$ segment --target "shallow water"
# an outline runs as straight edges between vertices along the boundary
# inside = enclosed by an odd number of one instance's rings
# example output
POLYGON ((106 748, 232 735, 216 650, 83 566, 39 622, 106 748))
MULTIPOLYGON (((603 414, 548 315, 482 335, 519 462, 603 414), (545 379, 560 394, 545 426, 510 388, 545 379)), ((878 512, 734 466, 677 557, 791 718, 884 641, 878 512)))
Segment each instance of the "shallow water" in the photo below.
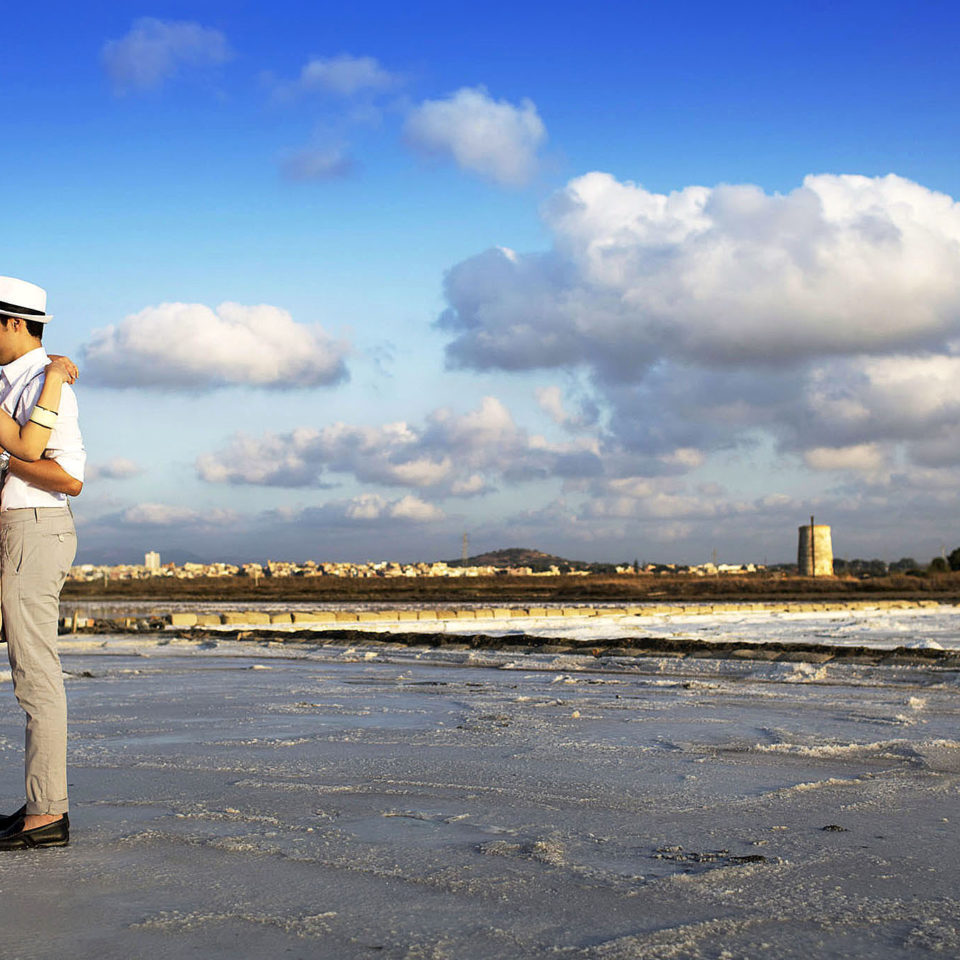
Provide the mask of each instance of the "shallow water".
MULTIPOLYGON (((522 958, 946 956, 960 954, 956 819, 960 782, 957 674, 935 668, 643 658, 599 663, 591 657, 338 646, 290 648, 280 643, 198 643, 166 638, 98 637, 68 640, 63 647, 71 714, 72 847, 0 858, 5 957, 259 957, 522 958)), ((21 720, 7 681, 0 684, 0 765, 5 803, 19 804, 21 720)))

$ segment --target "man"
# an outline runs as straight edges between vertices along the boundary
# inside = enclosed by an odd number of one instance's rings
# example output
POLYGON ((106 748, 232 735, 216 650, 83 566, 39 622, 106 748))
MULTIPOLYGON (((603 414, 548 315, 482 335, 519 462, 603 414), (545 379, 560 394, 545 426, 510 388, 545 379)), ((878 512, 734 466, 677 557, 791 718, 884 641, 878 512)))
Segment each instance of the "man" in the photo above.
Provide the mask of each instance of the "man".
MULTIPOLYGON (((0 468, 9 461, 0 497, 0 606, 15 694, 26 715, 25 762, 26 804, 14 814, 0 818, 0 851, 65 845, 70 841, 66 773, 66 703, 57 645, 60 591, 76 553, 76 535, 67 497, 81 492, 86 456, 79 428, 76 396, 68 385, 63 385, 59 413, 43 458, 29 464, 0 453, 0 468)), ((46 292, 38 286, 9 277, 0 277, 0 407, 22 424, 26 422, 42 387, 44 367, 50 362, 41 342, 45 325, 52 318, 46 314, 46 292)))

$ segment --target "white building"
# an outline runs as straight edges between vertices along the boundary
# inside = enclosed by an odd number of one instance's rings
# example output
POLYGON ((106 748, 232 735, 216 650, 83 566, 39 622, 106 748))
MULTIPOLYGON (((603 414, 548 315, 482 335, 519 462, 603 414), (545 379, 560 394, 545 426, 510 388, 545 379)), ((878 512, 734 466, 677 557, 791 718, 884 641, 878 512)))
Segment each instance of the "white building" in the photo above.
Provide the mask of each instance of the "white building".
POLYGON ((145 554, 144 565, 148 571, 159 571, 161 565, 159 552, 151 551, 145 554))

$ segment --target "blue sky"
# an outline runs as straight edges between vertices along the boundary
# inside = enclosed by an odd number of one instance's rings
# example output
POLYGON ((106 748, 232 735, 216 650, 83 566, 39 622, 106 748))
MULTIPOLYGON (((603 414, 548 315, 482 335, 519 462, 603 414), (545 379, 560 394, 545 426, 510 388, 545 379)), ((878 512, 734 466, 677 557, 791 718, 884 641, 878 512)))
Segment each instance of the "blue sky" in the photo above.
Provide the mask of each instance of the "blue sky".
POLYGON ((960 407, 951 387, 960 368, 960 269, 956 9, 947 3, 659 4, 355 4, 350 7, 281 3, 50 4, 6 12, 11 47, 0 65, 0 107, 11 133, 0 163, 9 223, 1 272, 45 285, 54 315, 47 346, 81 360, 80 404, 92 475, 76 504, 83 560, 135 558, 150 548, 212 557, 416 558, 456 556, 463 530, 477 550, 524 544, 582 559, 785 560, 794 552, 795 528, 812 512, 833 525, 837 554, 929 559, 951 540, 960 468, 960 407))

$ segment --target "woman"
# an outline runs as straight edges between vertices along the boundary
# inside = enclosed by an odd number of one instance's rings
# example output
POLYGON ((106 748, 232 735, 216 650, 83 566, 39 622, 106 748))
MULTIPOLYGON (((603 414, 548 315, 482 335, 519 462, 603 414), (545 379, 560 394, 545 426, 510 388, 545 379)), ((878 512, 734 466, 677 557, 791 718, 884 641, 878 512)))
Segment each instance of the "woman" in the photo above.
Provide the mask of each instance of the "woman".
POLYGON ((51 428, 56 424, 63 383, 73 383, 77 377, 77 367, 66 357, 55 355, 45 369, 44 384, 38 399, 26 423, 22 426, 11 416, 0 409, 0 447, 18 459, 26 461, 34 461, 40 459, 49 441, 51 428))

